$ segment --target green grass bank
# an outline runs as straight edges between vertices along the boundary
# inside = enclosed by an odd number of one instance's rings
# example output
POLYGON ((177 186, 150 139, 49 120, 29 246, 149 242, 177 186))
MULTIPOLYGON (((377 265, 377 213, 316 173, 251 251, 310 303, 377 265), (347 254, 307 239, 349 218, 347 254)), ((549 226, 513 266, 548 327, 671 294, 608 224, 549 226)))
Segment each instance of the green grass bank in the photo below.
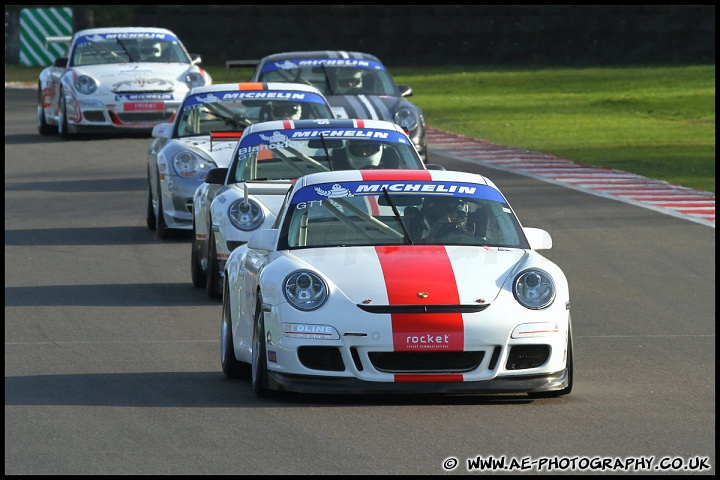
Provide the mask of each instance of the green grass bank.
MULTIPOLYGON (((705 66, 500 69, 457 67, 389 68, 397 83, 411 84, 414 93, 410 100, 422 108, 429 126, 473 138, 550 154, 580 163, 615 169, 715 193, 715 66, 705 66)), ((247 81, 251 69, 234 69, 228 73, 224 66, 206 66, 216 83, 247 81)), ((36 82, 40 68, 5 65, 5 81, 36 82)))

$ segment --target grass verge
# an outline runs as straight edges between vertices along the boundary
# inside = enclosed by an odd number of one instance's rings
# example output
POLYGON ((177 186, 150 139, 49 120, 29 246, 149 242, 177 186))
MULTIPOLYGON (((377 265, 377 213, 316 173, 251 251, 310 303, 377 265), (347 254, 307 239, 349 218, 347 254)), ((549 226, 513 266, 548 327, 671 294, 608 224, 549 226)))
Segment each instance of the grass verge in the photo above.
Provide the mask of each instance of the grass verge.
MULTIPOLYGON (((395 81, 411 85, 415 94, 409 99, 422 108, 428 125, 443 130, 495 143, 550 154, 579 163, 616 169, 700 190, 715 192, 715 66, 655 67, 511 69, 457 67, 391 68, 395 81)), ((216 83, 245 81, 250 77, 251 69, 233 69, 228 73, 224 66, 206 66, 216 83)), ((36 83, 41 68, 5 65, 5 81, 36 83)))

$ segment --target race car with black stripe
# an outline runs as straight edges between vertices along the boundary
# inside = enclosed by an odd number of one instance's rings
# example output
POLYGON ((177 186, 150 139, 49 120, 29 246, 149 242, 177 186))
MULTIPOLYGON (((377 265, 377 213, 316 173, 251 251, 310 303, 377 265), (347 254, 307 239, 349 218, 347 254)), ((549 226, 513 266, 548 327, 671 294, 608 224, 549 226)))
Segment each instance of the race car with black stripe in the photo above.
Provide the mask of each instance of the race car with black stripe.
POLYGON ((462 172, 427 170, 355 170, 314 173, 297 179, 286 197, 276 223, 253 233, 247 244, 233 251, 226 262, 221 328, 221 368, 228 378, 250 377, 253 391, 260 396, 281 391, 346 394, 419 393, 458 394, 516 394, 533 397, 555 397, 569 394, 573 386, 573 339, 568 282, 560 267, 538 252, 552 247, 552 239, 546 230, 522 226, 507 200, 494 183, 484 176, 462 172))
POLYGON ((232 153, 229 166, 211 169, 193 194, 192 211, 193 239, 191 257, 191 274, 194 287, 205 287, 209 297, 216 298, 222 297, 223 267, 231 251, 246 243, 255 230, 273 225, 288 190, 296 178, 315 172, 354 169, 443 169, 441 165, 424 164, 404 130, 395 123, 378 120, 344 119, 328 119, 302 120, 275 120, 251 125, 244 130, 232 153))
MULTIPOLYGON (((423 161, 427 161, 428 154, 425 119, 422 110, 406 98, 414 95, 410 85, 396 84, 388 70, 376 56, 362 52, 336 51, 322 50, 324 51, 301 51, 277 53, 264 57, 258 61, 251 76, 251 81, 269 81, 300 82, 315 86, 326 96, 333 109, 336 118, 348 118, 377 119, 395 122, 405 130, 417 149, 423 161)), ((253 61, 228 61, 228 66, 246 66, 253 61)))
POLYGON ((158 237, 163 239, 167 230, 192 230, 193 195, 211 169, 228 166, 235 146, 246 126, 266 121, 281 119, 321 119, 334 117, 327 100, 316 88, 304 84, 273 82, 240 82, 197 87, 188 92, 172 122, 159 124, 152 131, 153 138, 147 156, 147 194, 146 219, 148 228, 155 230, 158 237))
POLYGON ((41 71, 38 82, 37 124, 40 135, 60 135, 64 140, 79 134, 136 134, 149 135, 156 124, 169 121, 177 110, 187 92, 194 87, 212 84, 212 76, 199 66, 202 60, 199 54, 189 54, 180 39, 170 30, 151 27, 109 27, 79 30, 71 36, 47 37, 46 41, 52 51, 67 43, 65 53, 55 59, 54 63, 41 71))

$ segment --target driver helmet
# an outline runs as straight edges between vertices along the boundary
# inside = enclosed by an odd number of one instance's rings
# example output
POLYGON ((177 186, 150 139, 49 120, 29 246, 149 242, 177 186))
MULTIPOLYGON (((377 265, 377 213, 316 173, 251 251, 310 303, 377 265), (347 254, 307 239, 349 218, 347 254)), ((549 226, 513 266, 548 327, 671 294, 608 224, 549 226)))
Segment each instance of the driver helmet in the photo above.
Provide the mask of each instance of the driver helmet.
POLYGON ((340 68, 337 75, 337 80, 338 88, 343 92, 348 91, 352 89, 358 89, 362 87, 362 71, 358 70, 344 68, 340 68))
POLYGON ((346 147, 348 162, 352 168, 359 169, 379 166, 383 151, 383 144, 377 142, 366 140, 357 140, 355 141, 349 141, 346 147))
POLYGON ((302 108, 300 104, 291 102, 275 102, 270 105, 270 115, 273 120, 300 120, 302 113, 302 108))
POLYGON ((146 42, 140 44, 139 49, 140 58, 144 60, 155 58, 159 58, 162 52, 160 43, 150 44, 146 42))
POLYGON ((429 230, 431 235, 446 234, 456 230, 464 230, 467 224, 468 219, 469 205, 463 198, 444 196, 442 197, 430 197, 425 200, 423 208, 423 213, 429 230))

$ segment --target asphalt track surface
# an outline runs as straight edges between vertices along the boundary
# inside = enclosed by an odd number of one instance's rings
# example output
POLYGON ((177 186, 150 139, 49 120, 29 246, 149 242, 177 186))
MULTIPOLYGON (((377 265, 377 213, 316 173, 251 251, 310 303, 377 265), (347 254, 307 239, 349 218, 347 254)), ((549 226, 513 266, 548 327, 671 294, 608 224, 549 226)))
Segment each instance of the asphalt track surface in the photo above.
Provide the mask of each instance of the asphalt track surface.
POLYGON ((230 381, 223 376, 219 363, 220 302, 191 286, 189 238, 180 234, 161 241, 145 225, 145 175, 148 138, 87 138, 69 141, 37 134, 34 90, 10 88, 5 91, 5 475, 182 474, 417 474, 540 473, 715 474, 715 229, 713 220, 616 197, 523 168, 511 168, 503 161, 522 162, 521 150, 493 146, 430 131, 430 159, 449 168, 486 174, 502 189, 524 224, 549 230, 555 246, 545 254, 563 268, 570 281, 575 346, 575 386, 570 396, 533 401, 522 396, 336 396, 288 395, 267 399, 255 398, 247 381, 230 381), (482 470, 467 463, 478 457, 519 461, 513 468, 482 470), (488 155, 495 148, 510 155, 488 155))

